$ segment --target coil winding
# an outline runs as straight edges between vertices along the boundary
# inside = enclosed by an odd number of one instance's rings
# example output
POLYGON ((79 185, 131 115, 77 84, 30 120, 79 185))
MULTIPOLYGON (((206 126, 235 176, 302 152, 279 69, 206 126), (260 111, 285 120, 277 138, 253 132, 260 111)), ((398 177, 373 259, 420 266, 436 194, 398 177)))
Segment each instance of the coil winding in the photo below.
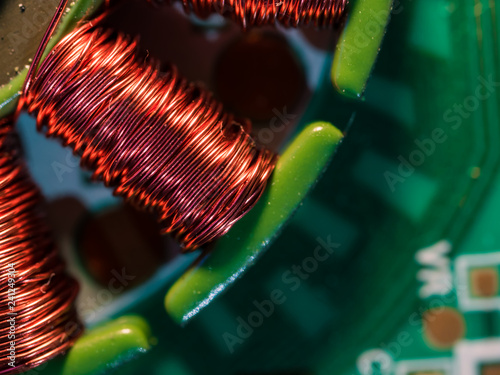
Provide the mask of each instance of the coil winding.
POLYGON ((186 81, 173 66, 161 73, 155 60, 144 62, 137 51, 137 41, 118 33, 95 26, 99 22, 90 22, 78 28, 61 40, 42 63, 20 100, 20 108, 25 109, 36 117, 38 130, 45 130, 46 136, 59 138, 81 156, 81 166, 93 171, 93 178, 104 182, 106 186, 114 188, 114 193, 138 208, 156 214, 164 232, 170 233, 180 241, 185 251, 194 249, 221 236, 254 205, 262 193, 276 161, 276 154, 257 146, 247 131, 248 124, 237 120, 230 114, 203 88, 186 81))
MULTIPOLYGON (((193 13, 201 18, 206 18, 212 14, 219 14, 229 18, 240 24, 244 28, 254 27, 258 26, 279 24, 285 27, 301 27, 313 25, 318 28, 337 27, 341 24, 345 15, 348 2, 348 0, 182 0, 183 7, 187 13, 193 13)), ((172 2, 168 0, 147 0, 156 5, 160 5, 172 2)))
POLYGON ((65 273, 65 264, 59 256, 41 207, 43 198, 39 190, 31 179, 26 166, 21 157, 20 145, 16 134, 13 129, 13 122, 11 118, 0 120, 0 358, 0 374, 18 373, 38 365, 70 348, 81 332, 82 326, 77 316, 74 302, 79 289, 76 281, 65 273))

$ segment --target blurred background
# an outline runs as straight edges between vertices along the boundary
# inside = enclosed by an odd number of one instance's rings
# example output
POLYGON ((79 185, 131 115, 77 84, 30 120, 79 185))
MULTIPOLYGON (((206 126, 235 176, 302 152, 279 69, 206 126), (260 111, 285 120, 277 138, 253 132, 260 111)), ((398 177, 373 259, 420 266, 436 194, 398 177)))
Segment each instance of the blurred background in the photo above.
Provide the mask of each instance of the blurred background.
MULTIPOLYGON (((345 98, 334 90, 329 73, 339 32, 266 28, 243 33, 234 23, 215 16, 203 21, 184 14, 179 4, 154 9, 143 1, 136 0, 125 3, 107 22, 114 27, 140 37, 144 53, 177 65, 183 75, 210 88, 229 109, 254 121, 253 135, 258 142, 279 151, 305 125, 318 120, 330 122, 346 133, 345 139, 318 184, 277 239, 253 267, 221 297, 213 301, 184 326, 177 325, 164 309, 164 294, 198 254, 181 255, 175 241, 160 235, 153 219, 126 206, 101 185, 91 182, 89 173, 81 170, 71 151, 35 132, 34 120, 24 115, 18 124, 31 172, 46 196, 51 225, 72 271, 82 283, 78 309, 89 326, 129 313, 140 314, 150 323, 154 340, 152 350, 115 370, 121 374, 284 374, 395 375, 500 374, 500 224, 499 147, 500 27, 495 0, 405 0, 395 3, 387 32, 363 100, 345 98), (109 281, 118 277, 123 287, 117 292, 109 292, 109 281), (270 124, 283 124, 278 132, 270 124)), ((18 47, 32 41, 35 49, 38 38, 17 39, 4 33, 0 45, 5 83, 27 57, 15 55, 18 47)), ((48 22, 49 6, 32 5, 27 0, 23 11, 15 3, 17 31, 32 24, 38 34, 48 22)), ((2 32, 8 28, 5 15, 0 21, 2 32)))

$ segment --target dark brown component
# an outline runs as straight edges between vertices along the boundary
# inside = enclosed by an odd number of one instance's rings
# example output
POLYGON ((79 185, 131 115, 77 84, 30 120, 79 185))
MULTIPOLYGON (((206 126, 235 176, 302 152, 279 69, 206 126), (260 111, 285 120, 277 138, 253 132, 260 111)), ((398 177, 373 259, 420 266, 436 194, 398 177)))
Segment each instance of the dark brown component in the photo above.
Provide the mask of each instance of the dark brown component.
POLYGON ((149 279, 158 269, 162 265, 179 253, 179 247, 176 241, 166 236, 161 236, 159 226, 151 215, 136 210, 128 205, 119 205, 119 206, 106 209, 96 214, 92 213, 81 225, 77 242, 81 258, 87 272, 98 282, 104 286, 108 286, 116 271, 125 268, 128 274, 132 275, 133 279, 125 281, 122 289, 126 290, 134 287, 149 279))
POLYGON ((499 289, 499 280, 498 269, 493 267, 486 267, 482 268, 478 268, 470 270, 471 287, 473 296, 483 298, 493 297, 498 295, 499 289))
MULTIPOLYGON (((245 33, 228 47, 219 57, 214 70, 215 86, 215 92, 228 108, 237 114, 250 118, 255 121, 268 121, 277 115, 275 113, 291 112, 305 90, 305 80, 302 67, 284 37, 280 35, 257 31, 245 33)), ((272 125, 278 127, 277 123, 272 125)))
POLYGON ((438 348, 450 348, 465 335, 465 321, 462 315, 455 309, 447 307, 427 310, 423 317, 424 333, 429 343, 438 348))
POLYGON ((481 365, 480 375, 500 375, 500 363, 492 363, 490 364, 486 364, 482 366, 481 365))

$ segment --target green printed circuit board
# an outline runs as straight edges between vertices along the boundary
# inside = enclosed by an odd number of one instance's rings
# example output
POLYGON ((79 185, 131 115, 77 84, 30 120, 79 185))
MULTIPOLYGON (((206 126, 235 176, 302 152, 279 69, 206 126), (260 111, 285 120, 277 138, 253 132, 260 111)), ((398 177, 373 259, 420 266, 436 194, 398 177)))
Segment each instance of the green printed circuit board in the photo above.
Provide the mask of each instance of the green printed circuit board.
MULTIPOLYGON (((36 133, 33 119, 22 115, 18 125, 31 171, 47 198, 51 222, 70 269, 82 285, 78 308, 89 330, 67 354, 36 370, 40 374, 263 375, 499 375, 500 367, 500 3, 495 0, 384 0, 352 0, 343 32, 320 32, 320 43, 313 28, 303 31, 280 28, 268 31, 291 49, 298 71, 289 70, 283 82, 307 92, 296 105, 281 103, 256 129, 257 138, 270 139, 282 156, 267 191, 254 209, 210 249, 183 256, 171 239, 160 237, 151 218, 135 213, 101 185, 91 182, 70 151, 36 133)), ((244 32, 232 26, 210 54, 205 47, 181 47, 174 32, 161 37, 161 50, 180 50, 187 67, 167 54, 191 80, 209 78, 206 85, 218 87, 213 72, 224 46, 244 32)), ((33 12, 48 14, 55 5, 38 8, 27 0, 21 13, 18 2, 6 1, 0 8, 0 52, 27 46, 32 38, 23 36, 22 28, 33 22, 33 12)), ((197 46, 225 34, 225 21, 187 17, 174 6, 176 22, 164 22, 194 36, 189 42, 197 46)), ((9 81, 25 64, 0 69, 1 80, 0 113, 12 110, 24 73, 9 81)), ((66 18, 67 26, 98 4, 80 0, 66 18)), ((280 54, 275 49, 260 55, 262 59, 280 54)), ((259 69, 258 56, 247 69, 259 69)))

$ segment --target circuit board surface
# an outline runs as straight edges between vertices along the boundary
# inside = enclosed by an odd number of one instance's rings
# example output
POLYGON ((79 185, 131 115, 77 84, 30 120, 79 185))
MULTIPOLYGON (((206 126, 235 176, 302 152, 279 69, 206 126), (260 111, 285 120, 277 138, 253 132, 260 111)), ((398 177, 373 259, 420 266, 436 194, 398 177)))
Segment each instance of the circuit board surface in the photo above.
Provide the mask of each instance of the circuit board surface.
MULTIPOLYGON (((499 169, 500 165, 499 26, 495 1, 435 0, 410 0, 395 4, 386 37, 363 101, 343 97, 334 90, 328 75, 333 57, 327 50, 317 54, 312 64, 311 52, 293 46, 308 78, 313 65, 320 73, 316 84, 312 78, 307 82, 312 93, 306 110, 296 110, 300 120, 294 133, 313 121, 328 121, 347 133, 327 172, 276 241, 240 281, 181 328, 167 315, 163 303, 166 290, 192 258, 177 258, 136 289, 107 306, 95 308, 89 322, 130 313, 142 315, 150 322, 156 343, 150 352, 118 370, 122 374, 302 374, 491 375, 500 373, 500 202, 499 169)), ((75 161, 66 151, 34 134, 32 121, 24 119, 21 129, 32 170, 50 202, 65 196, 77 197, 79 210, 74 226, 80 235, 86 228, 80 218, 106 215, 106 209, 120 207, 109 191, 90 184, 87 173, 77 170, 75 161)), ((78 249, 74 227, 66 239, 68 253, 77 253, 79 272, 86 273, 87 295, 98 292, 99 284, 78 249)), ((177 256, 175 247, 168 255, 144 251, 145 269, 177 256)), ((113 267, 120 269, 127 261, 113 259, 113 267)), ((143 239, 137 246, 156 247, 143 239)))

